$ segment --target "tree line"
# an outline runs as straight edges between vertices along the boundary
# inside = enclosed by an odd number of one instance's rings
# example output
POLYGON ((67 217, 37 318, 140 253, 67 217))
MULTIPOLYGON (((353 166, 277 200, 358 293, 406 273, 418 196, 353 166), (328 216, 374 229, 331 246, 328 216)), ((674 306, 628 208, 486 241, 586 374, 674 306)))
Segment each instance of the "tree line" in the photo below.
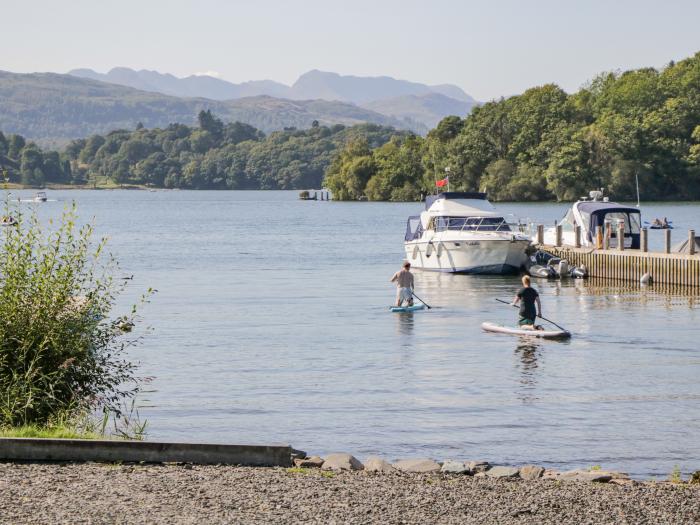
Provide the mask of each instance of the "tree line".
POLYGON ((44 151, 35 144, 16 134, 6 136, 0 132, 0 166, 8 174, 10 181, 33 186, 41 186, 48 183, 77 184, 95 184, 106 181, 121 185, 145 185, 155 187, 192 189, 295 189, 320 187, 326 170, 337 151, 349 142, 361 139, 371 147, 378 147, 394 136, 403 135, 392 128, 368 123, 347 127, 342 125, 324 126, 314 122, 311 128, 304 130, 290 128, 267 135, 252 126, 238 122, 225 123, 208 110, 198 113, 198 126, 172 124, 164 128, 147 129, 140 125, 134 130, 116 130, 104 135, 96 134, 84 139, 73 140, 61 151, 44 151))
POLYGON ((587 194, 589 190, 604 187, 614 199, 636 199, 636 179, 644 199, 700 199, 700 53, 659 70, 648 68, 618 73, 602 73, 574 94, 568 94, 554 83, 529 89, 520 95, 487 103, 474 109, 466 118, 446 117, 425 138, 410 136, 395 137, 375 149, 360 138, 345 145, 328 169, 325 181, 337 199, 413 200, 435 189, 435 181, 445 176, 445 168, 449 168, 450 185, 452 190, 487 191, 493 200, 533 201, 550 200, 569 201, 587 194))

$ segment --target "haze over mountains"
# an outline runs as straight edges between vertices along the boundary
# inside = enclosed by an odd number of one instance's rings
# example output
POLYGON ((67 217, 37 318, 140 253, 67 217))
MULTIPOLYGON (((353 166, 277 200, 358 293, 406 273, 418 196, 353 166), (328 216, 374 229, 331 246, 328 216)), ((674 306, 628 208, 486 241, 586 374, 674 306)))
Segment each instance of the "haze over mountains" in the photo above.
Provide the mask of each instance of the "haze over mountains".
POLYGON ((466 116, 476 102, 458 87, 449 85, 432 86, 385 77, 354 77, 316 71, 305 73, 291 86, 267 80, 235 84, 209 76, 177 77, 152 71, 136 71, 126 68, 115 68, 105 75, 89 70, 75 70, 68 74, 42 73, 20 74, 0 71, 0 130, 6 133, 17 133, 46 145, 55 146, 96 133, 104 134, 115 129, 133 129, 138 122, 147 127, 164 127, 171 123, 194 124, 199 110, 208 109, 225 121, 242 121, 267 133, 289 127, 309 128, 315 120, 324 125, 372 123, 424 134, 446 115, 466 116))
POLYGON ((432 128, 441 119, 449 115, 466 115, 477 102, 457 86, 446 84, 433 86, 384 76, 372 77, 344 76, 336 73, 313 70, 303 74, 290 86, 270 80, 251 81, 237 84, 206 75, 194 75, 183 78, 154 71, 117 67, 104 74, 88 69, 77 69, 70 71, 70 75, 132 87, 137 89, 181 97, 199 97, 222 101, 248 97, 267 96, 292 100, 321 100, 351 103, 400 120, 405 119, 407 127, 417 132, 425 132, 424 128, 432 128))

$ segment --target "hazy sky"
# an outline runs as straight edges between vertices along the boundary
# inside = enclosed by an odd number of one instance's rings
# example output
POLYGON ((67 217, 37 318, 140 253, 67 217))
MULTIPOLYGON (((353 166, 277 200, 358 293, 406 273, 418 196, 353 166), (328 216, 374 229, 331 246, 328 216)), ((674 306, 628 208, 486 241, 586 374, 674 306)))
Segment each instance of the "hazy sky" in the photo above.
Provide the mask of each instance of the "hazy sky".
POLYGON ((210 70, 233 82, 267 78, 290 84, 306 70, 317 69, 357 75, 385 75, 427 83, 455 83, 480 100, 518 93, 529 87, 553 81, 571 92, 601 71, 657 66, 700 52, 700 0, 479 0, 295 0, 62 0, 0 0, 2 46, 0 69, 17 72, 49 71, 62 72, 83 66, 104 72, 115 66, 151 69, 182 76, 210 70))

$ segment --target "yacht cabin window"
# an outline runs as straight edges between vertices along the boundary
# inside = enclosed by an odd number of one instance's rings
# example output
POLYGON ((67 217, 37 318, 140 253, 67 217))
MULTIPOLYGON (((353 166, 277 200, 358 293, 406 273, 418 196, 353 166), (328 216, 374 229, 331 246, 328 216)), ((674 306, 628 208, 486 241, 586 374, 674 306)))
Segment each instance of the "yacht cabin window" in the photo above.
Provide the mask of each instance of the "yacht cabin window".
POLYGON ((503 217, 458 217, 440 216, 431 218, 428 228, 437 231, 453 230, 460 231, 480 231, 478 232, 488 231, 509 232, 512 230, 503 217))

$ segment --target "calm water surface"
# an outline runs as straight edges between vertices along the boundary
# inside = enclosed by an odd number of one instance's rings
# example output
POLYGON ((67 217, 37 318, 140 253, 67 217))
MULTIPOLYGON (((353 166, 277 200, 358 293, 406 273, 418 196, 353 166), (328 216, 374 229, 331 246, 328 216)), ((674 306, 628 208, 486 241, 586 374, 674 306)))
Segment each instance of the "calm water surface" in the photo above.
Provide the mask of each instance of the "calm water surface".
MULTIPOLYGON (((140 401, 142 417, 148 420, 151 439, 249 443, 284 442, 316 454, 347 450, 361 458, 377 453, 388 458, 428 456, 437 458, 482 459, 508 464, 535 463, 562 468, 602 465, 642 476, 667 474, 678 464, 683 470, 700 469, 700 317, 698 296, 687 292, 576 281, 538 282, 545 314, 575 333, 571 342, 532 342, 508 336, 483 333, 478 325, 485 320, 512 324, 517 312, 494 301, 495 297, 510 299, 519 285, 517 277, 457 276, 417 272, 417 293, 435 308, 401 316, 387 311, 395 290, 387 280, 402 262, 405 217, 418 211, 420 204, 300 202, 294 192, 50 191, 55 201, 40 205, 42 215, 56 215, 69 200, 77 201, 81 218, 93 217, 100 233, 107 234, 126 274, 134 274, 124 305, 150 285, 159 291, 142 315, 154 331, 131 355, 141 363, 143 374, 154 378, 140 401)), ((675 223, 679 240, 691 226, 700 231, 700 204, 651 204, 641 206, 644 219, 667 215, 675 223)), ((503 204, 502 212, 550 223, 565 213, 567 205, 503 204)), ((651 246, 661 246, 661 232, 652 232, 651 246)))

